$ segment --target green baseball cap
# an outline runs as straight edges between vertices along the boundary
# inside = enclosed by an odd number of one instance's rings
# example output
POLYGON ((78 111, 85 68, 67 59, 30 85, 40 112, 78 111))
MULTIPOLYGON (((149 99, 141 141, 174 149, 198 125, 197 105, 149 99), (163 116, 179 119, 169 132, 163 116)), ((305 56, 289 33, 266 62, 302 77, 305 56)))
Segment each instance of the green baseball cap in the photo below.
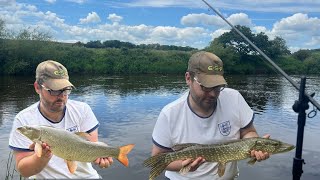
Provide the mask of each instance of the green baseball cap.
POLYGON ((190 72, 194 72, 197 79, 199 83, 205 87, 209 87, 208 88, 217 86, 221 85, 225 85, 227 84, 223 76, 224 71, 223 68, 223 63, 219 57, 212 53, 203 51, 201 51, 194 53, 190 58, 188 64, 188 71, 190 72))
POLYGON ((54 90, 59 90, 67 87, 71 87, 74 88, 73 84, 71 83, 70 83, 67 69, 61 64, 58 62, 51 60, 47 60, 43 62, 42 62, 37 66, 36 71, 36 78, 37 80, 41 80, 45 83, 46 87, 51 89, 54 90))

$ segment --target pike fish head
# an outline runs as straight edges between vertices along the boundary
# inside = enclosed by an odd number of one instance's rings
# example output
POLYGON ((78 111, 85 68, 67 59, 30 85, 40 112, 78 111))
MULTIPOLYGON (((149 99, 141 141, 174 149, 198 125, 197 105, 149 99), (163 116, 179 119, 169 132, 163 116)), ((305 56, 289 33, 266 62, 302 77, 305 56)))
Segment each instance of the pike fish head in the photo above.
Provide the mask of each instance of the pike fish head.
POLYGON ((253 149, 262 151, 274 154, 287 152, 295 148, 295 146, 287 143, 282 142, 277 140, 264 138, 260 138, 255 141, 254 149, 253 147, 253 149))
POLYGON ((24 127, 20 127, 16 129, 22 134, 28 138, 33 141, 38 140, 40 139, 41 131, 39 128, 30 126, 22 126, 24 127))

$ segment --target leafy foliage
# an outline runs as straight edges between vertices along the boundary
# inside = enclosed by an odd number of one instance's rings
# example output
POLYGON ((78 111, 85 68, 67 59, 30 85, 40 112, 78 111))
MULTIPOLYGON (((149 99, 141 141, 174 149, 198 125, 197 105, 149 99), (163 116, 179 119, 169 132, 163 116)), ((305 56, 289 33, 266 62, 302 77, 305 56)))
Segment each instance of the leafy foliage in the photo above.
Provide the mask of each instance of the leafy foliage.
MULTIPOLYGON (((137 45, 127 42, 122 42, 117 40, 101 41, 91 41, 87 43, 77 42, 73 44, 55 42, 51 41, 51 37, 49 33, 28 29, 22 30, 17 34, 8 32, 5 28, 5 22, 0 19, 0 74, 26 75, 30 75, 35 73, 36 66, 43 60, 52 59, 60 62, 66 66, 70 73, 85 74, 119 74, 123 75, 140 74, 183 74, 187 68, 188 60, 192 53, 198 50, 194 48, 155 44, 145 44, 137 45)), ((225 72, 228 74, 247 74, 276 73, 270 65, 261 59, 263 58, 247 43, 232 30, 211 41, 213 42, 203 50, 215 53, 222 59, 225 65, 225 72)), ((273 40, 269 40, 265 33, 253 34, 249 28, 244 26, 237 26, 239 30, 249 38, 282 68, 289 73, 296 74, 320 74, 320 50, 301 50, 291 55, 284 40, 278 36, 273 40)))

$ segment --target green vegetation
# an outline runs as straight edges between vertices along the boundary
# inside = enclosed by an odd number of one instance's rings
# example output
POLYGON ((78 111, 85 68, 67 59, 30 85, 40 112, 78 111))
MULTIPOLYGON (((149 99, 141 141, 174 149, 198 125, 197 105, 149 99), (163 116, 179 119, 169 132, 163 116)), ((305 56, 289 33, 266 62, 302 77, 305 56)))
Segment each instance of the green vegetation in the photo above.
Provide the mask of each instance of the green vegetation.
POLYGON ((6 174, 4 179, 6 180, 10 180, 15 179, 15 177, 19 176, 19 179, 21 180, 26 178, 23 178, 15 168, 15 162, 13 158, 14 158, 13 151, 10 151, 6 165, 6 174))
MULTIPOLYGON (((119 74, 123 75, 136 74, 183 74, 187 68, 187 63, 190 56, 196 49, 189 47, 184 47, 154 44, 145 44, 137 45, 127 42, 123 42, 116 40, 112 40, 103 42, 99 41, 91 41, 87 43, 78 42, 73 44, 67 43, 61 43, 52 41, 49 33, 41 32, 34 30, 26 29, 15 34, 6 30, 4 21, 0 19, 0 74, 7 75, 33 75, 37 64, 44 60, 51 59, 59 61, 67 67, 70 73, 87 74, 119 74)), ((209 46, 203 49, 217 54, 224 61, 226 74, 263 74, 276 73, 271 66, 238 35, 232 30, 211 41, 209 46)), ((242 32, 283 69, 287 74, 320 74, 320 50, 303 50, 290 54, 285 42, 281 37, 277 37, 273 40, 269 40, 267 35, 263 33, 255 34, 251 32, 250 28, 243 26, 236 26, 242 32)))

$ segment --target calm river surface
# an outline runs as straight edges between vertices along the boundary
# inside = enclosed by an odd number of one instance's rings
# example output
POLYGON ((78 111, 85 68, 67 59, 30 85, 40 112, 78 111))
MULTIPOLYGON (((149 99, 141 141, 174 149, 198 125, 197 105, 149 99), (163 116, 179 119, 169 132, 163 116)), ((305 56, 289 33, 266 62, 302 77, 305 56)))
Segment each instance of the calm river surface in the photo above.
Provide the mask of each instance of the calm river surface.
MULTIPOLYGON (((114 146, 135 143, 135 148, 129 155, 130 167, 126 168, 116 161, 111 168, 105 169, 96 168, 104 179, 124 179, 143 180, 148 179, 149 169, 143 167, 141 162, 150 156, 152 130, 158 115, 163 106, 181 96, 187 88, 183 76, 132 76, 128 77, 107 75, 90 77, 78 76, 71 76, 71 81, 78 88, 71 93, 70 98, 88 103, 92 108, 100 122, 99 135, 100 141, 105 141, 114 146)), ((272 138, 279 139, 292 144, 296 144, 297 120, 297 115, 292 109, 293 102, 298 99, 298 93, 284 78, 275 76, 226 76, 229 87, 239 90, 256 113, 255 120, 255 125, 260 135, 270 133, 272 138)), ((8 138, 14 117, 18 112, 37 101, 38 97, 33 88, 34 77, 0 77, 0 164, 0 179, 4 179, 7 169, 6 165, 10 150, 8 146, 8 138)), ((265 180, 275 180, 292 179, 291 171, 295 150, 284 154, 274 155, 269 159, 252 166, 247 165, 245 160, 240 162, 240 180, 254 179, 265 180)), ((320 180, 320 118, 319 114, 313 118, 307 118, 305 129, 303 156, 306 163, 303 167, 304 172, 301 179, 310 180, 320 180)), ((316 92, 315 99, 320 103, 320 76, 313 76, 307 78, 308 93, 316 92)), ((299 83, 300 77, 294 77, 295 82, 299 83)), ((308 111, 309 113, 313 107, 311 106, 308 111)), ((19 178, 15 174, 14 179, 19 178)))

